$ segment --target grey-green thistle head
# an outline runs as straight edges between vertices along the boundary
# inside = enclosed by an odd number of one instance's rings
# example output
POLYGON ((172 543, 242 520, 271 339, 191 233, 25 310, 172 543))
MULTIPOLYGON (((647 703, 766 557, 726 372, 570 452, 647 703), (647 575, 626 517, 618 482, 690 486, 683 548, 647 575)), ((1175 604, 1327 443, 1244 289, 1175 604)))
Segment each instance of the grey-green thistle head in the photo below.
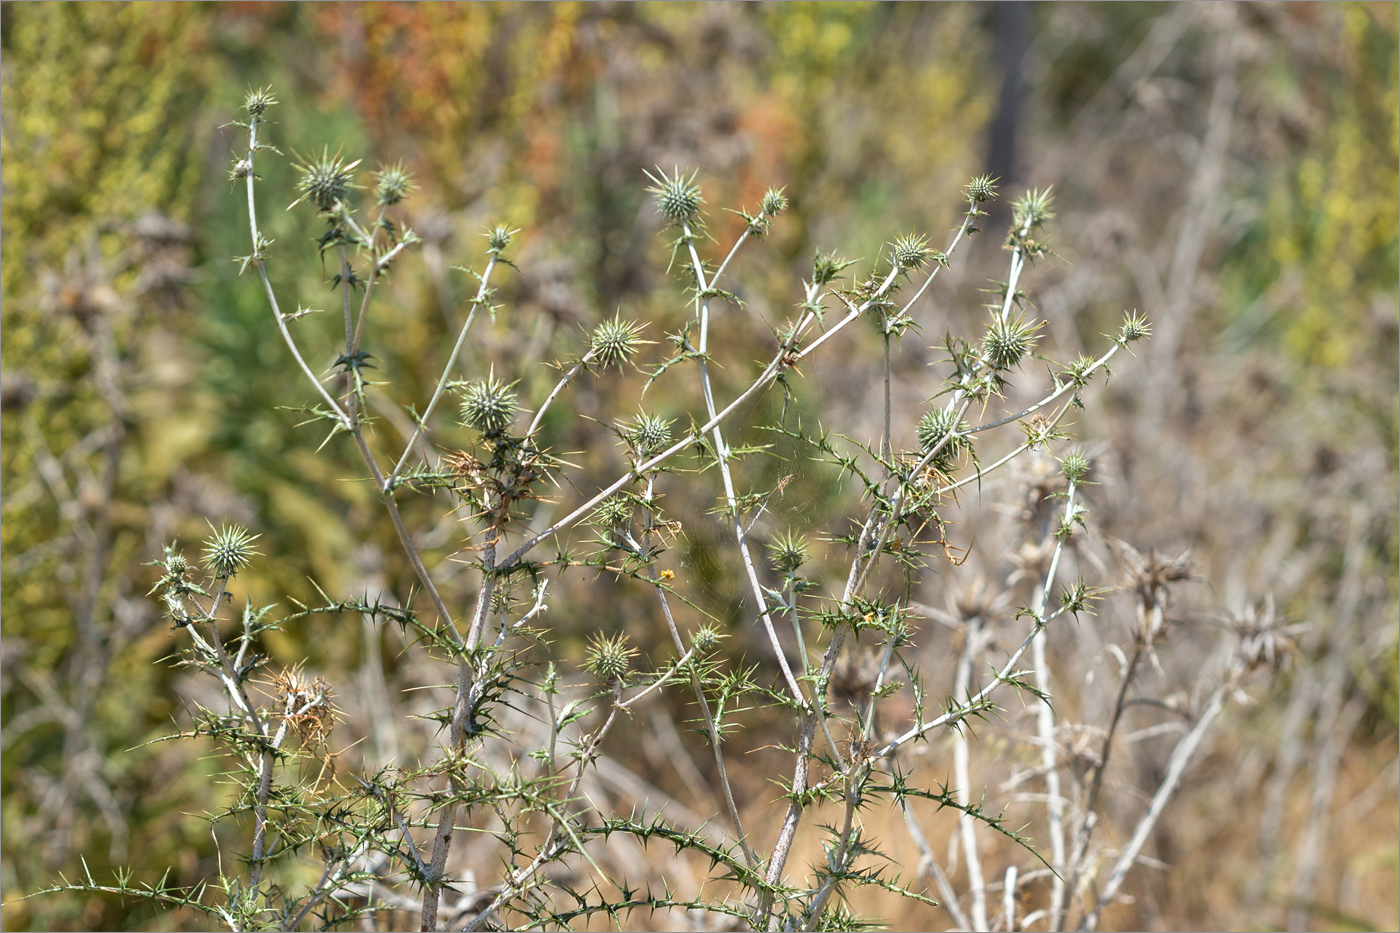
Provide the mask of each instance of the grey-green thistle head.
POLYGON ((636 649, 629 646, 627 636, 621 633, 611 637, 597 633, 591 638, 586 650, 584 667, 600 681, 607 684, 624 680, 630 668, 631 660, 637 653, 636 649))
POLYGON ((996 180, 987 175, 981 175, 973 178, 963 190, 968 201, 975 204, 994 199, 996 195, 996 180))
POLYGON ((376 172, 376 185, 374 191, 377 203, 381 206, 391 206, 400 202, 416 187, 411 176, 401 163, 395 163, 376 172))
POLYGON ((216 531, 206 542, 203 562, 207 569, 217 577, 225 578, 234 576, 248 564, 252 556, 257 553, 251 546, 258 536, 249 534, 245 529, 235 525, 225 525, 216 531))
POLYGON ((597 326, 591 337, 591 348, 594 361, 604 366, 615 365, 619 367, 634 356, 642 342, 639 338, 643 326, 634 321, 624 321, 619 315, 597 326))
POLYGON ((464 424, 480 431, 487 437, 498 437, 510 428, 517 411, 516 396, 511 385, 505 384, 492 375, 484 380, 474 380, 466 386, 461 407, 462 420, 464 424))
POLYGON ((507 248, 518 230, 514 230, 505 224, 495 224, 488 228, 484 235, 488 240, 488 248, 491 253, 499 253, 507 248))
POLYGON ((648 457, 662 450, 672 442, 672 419, 666 419, 654 414, 642 413, 632 422, 624 427, 626 441, 640 457, 648 457))
POLYGON ((711 623, 707 622, 701 625, 692 636, 691 645, 698 654, 706 654, 716 649, 721 641, 725 636, 711 623))
POLYGON ((775 216, 783 212, 788 206, 788 200, 782 189, 769 188, 765 193, 761 202, 761 213, 767 216, 775 216))
POLYGON ((632 503, 623 495, 613 495, 602 501, 594 510, 590 519, 591 523, 602 528, 613 529, 629 524, 632 516, 632 503))
POLYGON ((297 182, 297 189, 302 192, 301 196, 289 206, 288 210, 305 200, 310 200, 320 212, 331 212, 341 203, 347 200, 350 191, 359 187, 353 184, 353 170, 360 164, 360 160, 348 163, 343 162, 339 151, 332 157, 326 148, 320 159, 304 159, 294 167, 303 175, 297 182))
POLYGON ((1071 483, 1080 483, 1087 474, 1090 466, 1088 459, 1080 451, 1071 451, 1060 461, 1062 474, 1071 483))
POLYGON ((279 102, 273 97, 270 87, 246 92, 244 106, 247 112, 255 118, 263 116, 271 106, 275 105, 279 102))
MULTIPOLYGON (((926 454, 935 448, 938 444, 955 431, 967 431, 966 421, 957 425, 957 412, 944 408, 935 408, 924 415, 917 426, 916 433, 922 452, 926 454)), ((965 436, 953 436, 941 449, 931 462, 940 469, 945 469, 950 466, 959 454, 971 447, 970 441, 965 436)))
POLYGON ((1151 326, 1146 317, 1135 311, 1125 315, 1118 339, 1121 344, 1131 343, 1151 336, 1151 326))
POLYGON ((775 538, 768 546, 771 560, 776 570, 781 574, 790 575, 809 559, 807 543, 803 536, 787 531, 775 538))
POLYGON ((670 176, 658 168, 659 177, 646 171, 647 177, 654 183, 647 190, 656 197, 658 211, 672 223, 677 225, 693 223, 697 219, 703 200, 700 187, 694 182, 699 172, 693 172, 687 179, 677 167, 670 176))
POLYGON ((1053 196, 1051 189, 1032 189, 1013 203, 1013 227, 1017 232, 1034 230, 1042 226, 1054 217, 1051 207, 1053 196))
POLYGON ((922 235, 909 234, 898 237, 891 247, 892 257, 895 266, 902 271, 915 270, 921 267, 930 257, 933 251, 927 244, 927 238, 922 235))
POLYGON ((1041 322, 1029 323, 1023 317, 1011 318, 1003 319, 997 318, 992 321, 983 339, 983 352, 993 369, 1001 371, 1013 369, 1034 346, 1038 338, 1041 322))

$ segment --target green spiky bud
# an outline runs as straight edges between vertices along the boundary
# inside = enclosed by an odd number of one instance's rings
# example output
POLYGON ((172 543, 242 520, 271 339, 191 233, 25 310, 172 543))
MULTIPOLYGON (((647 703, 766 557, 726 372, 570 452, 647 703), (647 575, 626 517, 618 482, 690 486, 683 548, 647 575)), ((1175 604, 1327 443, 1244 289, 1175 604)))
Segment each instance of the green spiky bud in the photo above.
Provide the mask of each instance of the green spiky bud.
POLYGON ((615 365, 619 367, 636 353, 642 342, 639 338, 643 326, 634 321, 624 321, 619 315, 597 326, 591 337, 591 347, 593 354, 593 360, 604 366, 615 365))
MULTIPOLYGON (((931 410, 922 417, 916 429, 917 438, 924 454, 932 450, 946 437, 955 431, 962 432, 968 429, 966 422, 955 424, 956 412, 942 408, 931 410)), ((954 436, 940 451, 932 462, 937 468, 946 470, 961 453, 971 449, 971 442, 965 436, 954 436)))
POLYGON ((188 572, 189 567, 187 559, 184 554, 167 548, 165 556, 164 567, 171 578, 181 578, 188 572))
POLYGON ((778 572, 785 575, 792 575, 808 558, 808 546, 803 536, 787 531, 770 542, 768 546, 772 563, 778 572))
POLYGON ((400 162, 382 169, 376 173, 376 185, 374 191, 377 203, 381 206, 392 206, 402 201, 415 187, 411 177, 400 162))
POLYGON ((996 180, 987 175, 981 175, 973 178, 964 189, 965 195, 968 201, 975 204, 995 199, 996 195, 996 180))
POLYGON ((489 251, 493 253, 499 253, 508 247, 518 230, 514 230, 505 224, 495 224, 488 228, 484 235, 488 240, 489 251))
POLYGON ((691 643, 693 648, 697 653, 706 654, 716 649, 721 641, 725 636, 715 628, 713 624, 706 622, 693 634, 691 643))
POLYGON ((492 375, 487 380, 475 380, 467 385, 461 405, 462 420, 464 424, 480 431, 487 437, 498 437, 510 427, 517 411, 516 396, 511 386, 501 382, 492 375))
POLYGON ((1036 344, 1041 323, 1028 323, 1022 316, 1014 319, 996 319, 991 322, 983 340, 983 350, 987 360, 994 369, 1001 371, 1013 369, 1036 344))
POLYGON ((652 414, 643 413, 633 422, 625 426, 625 438, 639 456, 648 457, 662 450, 672 442, 671 426, 674 421, 652 414))
POLYGON ((612 529, 629 524, 632 516, 632 504, 625 496, 615 495, 607 498, 595 508, 590 519, 591 523, 603 528, 612 529))
POLYGON ((1089 470, 1089 461, 1083 454, 1077 451, 1071 451, 1061 461, 1061 472, 1070 483, 1080 483, 1089 470))
POLYGON ((600 681, 608 684, 624 680, 630 668, 632 658, 637 654, 637 649, 629 647, 627 635, 621 633, 612 637, 605 636, 595 632, 586 649, 584 667, 600 681))
POLYGON ((767 216, 775 216, 783 212, 788 206, 788 201, 782 189, 769 188, 765 193, 761 202, 761 212, 767 216))
POLYGON ((919 269, 929 259, 933 252, 927 244, 927 238, 922 235, 908 234, 897 238, 891 248, 893 264, 901 271, 907 271, 919 269))
POLYGON ((263 116, 270 107, 278 103, 273 96, 269 87, 257 90, 249 90, 245 97, 245 109, 254 118, 263 116))
POLYGON ((216 531, 206 542, 203 562, 207 569, 217 577, 225 578, 234 576, 249 563, 251 557, 257 553, 251 546, 258 536, 249 534, 245 529, 235 525, 225 525, 216 531))
POLYGON ((359 187, 353 184, 353 170, 359 165, 361 160, 344 164, 339 149, 334 157, 325 148, 321 159, 303 160, 294 167, 302 174, 296 185, 302 195, 289 206, 288 210, 305 200, 310 200, 320 212, 331 212, 341 203, 347 200, 350 191, 359 187))
POLYGON ((1118 339, 1121 344, 1131 343, 1151 336, 1151 325, 1144 316, 1135 311, 1125 315, 1118 339))
POLYGON ((653 183, 647 190, 656 197, 658 211, 672 223, 678 225, 691 223, 696 220, 703 200, 700 187, 694 182, 699 172, 693 172, 687 179, 677 167, 670 176, 658 169, 659 176, 646 173, 653 183))
POLYGON ((1033 189, 1013 203, 1013 227, 1017 232, 1034 230, 1046 224, 1055 214, 1051 211, 1052 193, 1048 188, 1043 190, 1033 189))

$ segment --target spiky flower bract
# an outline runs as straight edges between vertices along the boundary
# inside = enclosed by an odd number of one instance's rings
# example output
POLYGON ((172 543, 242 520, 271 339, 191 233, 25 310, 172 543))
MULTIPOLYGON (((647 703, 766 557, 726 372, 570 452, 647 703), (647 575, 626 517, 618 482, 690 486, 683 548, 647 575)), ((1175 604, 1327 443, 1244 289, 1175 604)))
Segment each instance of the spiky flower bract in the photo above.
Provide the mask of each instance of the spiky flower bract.
POLYGON ((410 175, 400 162, 381 169, 376 174, 376 185, 374 191, 377 203, 381 206, 391 206, 400 202, 416 187, 410 175))
POLYGON ((1005 319, 997 318, 991 322, 983 339, 983 350, 990 365, 996 370, 1002 371, 1014 368, 1034 346, 1041 326, 1040 322, 1028 323, 1023 316, 1005 319))
POLYGON ((624 321, 619 315, 597 326, 591 337, 591 345, 594 360, 604 366, 615 365, 619 367, 636 353, 642 342, 639 337, 643 326, 634 321, 624 321))
POLYGON ((927 238, 922 235, 909 234, 898 237, 894 242, 891 248, 893 264, 901 271, 917 270, 931 257, 933 251, 927 244, 927 238))
POLYGON ((275 105, 279 102, 273 97, 270 87, 266 87, 258 90, 249 90, 245 96, 244 108, 252 117, 262 117, 270 107, 275 105))
POLYGON ((585 654, 585 668, 601 682, 610 684, 616 681, 624 680, 630 668, 631 659, 637 654, 637 650, 629 646, 627 634, 620 633, 611 637, 598 633, 591 638, 585 654))
POLYGON ((1055 216, 1051 209, 1053 197, 1051 189, 1032 189, 1013 203, 1013 226, 1016 231, 1031 231, 1043 226, 1055 216))
POLYGON ((488 228, 484 235, 488 240, 489 251, 493 253, 499 253, 507 248, 518 230, 514 230, 505 224, 495 224, 488 228))
POLYGON ((1060 461, 1062 474, 1071 483, 1080 483, 1088 471, 1090 465, 1088 459, 1080 451, 1071 451, 1060 461))
POLYGON ((701 625, 692 636, 691 643, 695 651, 702 654, 709 653, 718 647, 719 643, 725 636, 711 623, 707 622, 701 625))
POLYGON ((1146 317, 1136 311, 1126 314, 1118 338, 1120 343, 1125 344, 1137 341, 1151 336, 1151 326, 1146 317))
MULTIPOLYGON (((933 449, 946 437, 956 431, 962 432, 968 429, 966 422, 956 425, 957 412, 948 409, 938 408, 930 411, 923 416, 918 424, 916 432, 922 451, 926 454, 933 449)), ((970 440, 963 436, 954 436, 939 452, 931 463, 940 469, 946 470, 961 453, 971 448, 970 440)))
POLYGON ((590 521, 597 526, 612 529, 629 523, 632 515, 632 506, 625 496, 615 495, 604 500, 594 509, 590 521))
POLYGON ((294 166, 302 175, 296 186, 303 194, 289 206, 288 210, 305 200, 310 200, 320 212, 332 211, 348 198, 350 191, 359 187, 353 184, 353 171, 360 163, 361 159, 348 163, 342 161, 340 150, 332 157, 326 147, 320 159, 304 159, 294 166))
POLYGON ((488 437, 496 437, 504 433, 511 425, 517 412, 516 395, 512 388, 492 375, 484 380, 475 380, 467 385, 461 405, 462 420, 468 426, 475 428, 488 437))
POLYGON ((672 439, 671 425, 673 421, 653 414, 643 413, 624 428, 627 441, 639 456, 648 457, 662 450, 670 444, 672 439))
POLYGON ((235 525, 224 525, 207 540, 203 558, 203 562, 207 569, 217 577, 225 578, 234 576, 248 564, 252 556, 257 553, 251 546, 258 536, 249 534, 245 529, 235 525))
POLYGON ((654 183, 647 190, 656 197, 658 210, 671 223, 677 225, 693 223, 698 217, 703 200, 701 190, 695 180, 698 176, 698 170, 686 178, 677 167, 670 176, 658 168, 658 175, 653 175, 649 172, 644 173, 654 183))
POLYGON ((769 188, 765 193, 761 202, 761 212, 768 216, 775 216, 783 212, 788 206, 788 200, 782 189, 769 188))
POLYGON ((965 195, 969 202, 976 203, 982 203, 996 198, 996 180, 987 175, 981 175, 973 178, 964 189, 965 195))
POLYGON ((807 541, 800 535, 787 530, 768 544, 771 560, 776 570, 783 575, 792 575, 808 558, 807 541))

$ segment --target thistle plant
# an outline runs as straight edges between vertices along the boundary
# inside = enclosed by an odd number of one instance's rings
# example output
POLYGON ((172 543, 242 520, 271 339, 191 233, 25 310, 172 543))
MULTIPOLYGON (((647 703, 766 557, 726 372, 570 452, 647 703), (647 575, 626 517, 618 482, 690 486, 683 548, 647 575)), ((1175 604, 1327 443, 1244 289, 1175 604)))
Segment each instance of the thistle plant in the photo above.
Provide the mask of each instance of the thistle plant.
MULTIPOLYGON (((251 532, 225 526, 207 542, 201 575, 173 545, 165 551, 156 588, 183 641, 180 659, 218 682, 228 709, 197 711, 193 734, 221 742, 241 786, 235 813, 251 815, 249 846, 213 885, 192 890, 81 882, 199 911, 228 928, 553 929, 602 922, 775 930, 856 928, 863 888, 892 893, 969 929, 1093 927, 1114 897, 1210 724, 1249 675, 1287 655, 1288 629, 1269 612, 1241 621, 1157 788, 1101 889, 1091 869, 1107 856, 1098 826, 1115 737, 1142 663, 1166 644, 1165 610, 1174 588, 1190 581, 1189 561, 1122 550, 1130 570, 1132 642, 1093 765, 1075 767, 1063 738, 1081 727, 1060 717, 1046 639, 1107 606, 1104 587, 1068 575, 1088 566, 1092 457, 1068 442, 1069 413, 1091 402, 1090 387, 1151 328, 1136 311, 1090 356, 1055 365, 1040 383, 1026 365, 1043 337, 1024 278, 1049 251, 1050 193, 1033 191, 1014 203, 1009 267, 979 338, 946 337, 944 357, 917 379, 929 407, 918 418, 892 407, 893 355, 904 335, 939 324, 924 297, 978 229, 997 185, 984 175, 966 184, 960 222, 941 251, 923 233, 901 234, 868 267, 818 251, 756 365, 750 353, 724 355, 740 255, 785 212, 787 196, 769 188, 732 243, 702 257, 705 200, 697 172, 647 173, 686 290, 672 297, 686 320, 665 354, 653 354, 642 323, 615 313, 586 334, 548 392, 533 396, 524 374, 479 370, 464 349, 480 312, 497 313, 495 277, 518 231, 495 223, 435 385, 426 399, 407 400, 364 379, 368 317, 385 271, 418 241, 391 216, 415 188, 402 164, 379 168, 367 195, 341 152, 299 162, 298 196, 327 226, 317 248, 335 259, 328 278, 343 300, 344 342, 314 352, 336 357, 339 378, 320 380, 265 267, 298 260, 259 233, 256 162, 272 150, 263 139, 274 97, 268 89, 247 95, 247 148, 233 174, 245 185, 252 253, 239 259, 255 275, 287 355, 306 377, 314 423, 356 456, 414 577, 395 600, 366 601, 342 593, 273 621, 271 609, 244 608, 230 634, 218 625, 239 574, 258 557, 251 532), (266 672, 266 632, 301 624, 314 613, 397 625, 444 676, 418 685, 435 696, 423 761, 358 759, 332 783, 309 779, 297 765, 323 760, 340 714, 332 685, 299 669, 266 672), (879 325, 884 406, 879 439, 853 440, 788 414, 800 368, 851 352, 860 318, 879 325), (567 461, 548 415, 584 378, 617 379, 636 367, 687 407, 608 413, 624 466, 602 480, 567 461), (1059 463, 1023 482, 1035 495, 1005 589, 954 585, 977 533, 950 520, 964 496, 1029 464, 1059 463), (974 769, 976 723, 1025 709, 1040 758, 1033 810, 997 812, 982 802, 992 781, 974 769), (687 588, 680 503, 711 509, 743 602, 734 619, 717 617, 687 588), (582 571, 651 607, 624 632, 603 599, 587 610, 596 628, 572 648, 550 611, 582 571), (767 457, 807 460, 860 491, 827 515, 791 509, 760 463, 767 457), (431 562, 400 501, 427 492, 461 530, 453 565, 466 568, 467 599, 449 598, 449 574, 431 562), (693 795, 677 802, 630 769, 609 743, 662 744, 693 795), (781 794, 753 793, 731 777, 748 752, 782 754, 781 794), (932 807, 956 814, 960 891, 921 826, 932 807), (371 407, 398 406, 411 428, 400 452, 367 430, 371 407), (936 622, 959 631, 953 668, 920 673, 936 622), (924 855, 916 872, 897 872, 884 850, 897 827, 924 855), (642 880, 627 871, 625 840, 668 855, 642 880), (1005 391, 1013 375, 1036 388, 1032 402, 1012 406, 1005 391), (625 808, 614 789, 631 781, 650 789, 625 808), (748 645, 758 664, 726 653, 726 637, 748 645), (665 710, 684 708, 690 749, 665 710), (737 391, 718 382, 719 366, 743 374, 737 391), (820 850, 798 844, 804 826, 820 837, 820 850), (944 585, 949 608, 931 605, 944 585)), ((405 711, 399 730, 420 729, 405 711)))

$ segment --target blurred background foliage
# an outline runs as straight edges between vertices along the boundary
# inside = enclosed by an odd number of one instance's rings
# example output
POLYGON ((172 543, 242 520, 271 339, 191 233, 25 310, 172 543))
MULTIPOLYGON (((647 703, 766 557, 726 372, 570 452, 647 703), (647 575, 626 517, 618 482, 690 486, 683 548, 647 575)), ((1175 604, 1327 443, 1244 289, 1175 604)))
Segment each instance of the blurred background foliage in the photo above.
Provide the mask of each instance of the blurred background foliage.
MULTIPOLYGON (((715 241, 728 243, 742 223, 718 208, 753 208, 766 186, 786 187, 794 209, 746 259, 741 295, 757 313, 730 328, 735 348, 764 347, 817 247, 871 264, 894 235, 952 227, 958 187, 989 163, 1011 166, 1002 191, 1053 183, 1058 193, 1057 247, 1068 261, 1038 267, 1034 293, 1061 356, 1092 346, 1126 308, 1142 308, 1158 336, 1080 419, 1082 436, 1099 442, 1104 484, 1094 509, 1106 532, 1146 547, 1192 547, 1216 604, 1237 606, 1271 592, 1289 617, 1310 624, 1294 675, 1219 741, 1202 773, 1215 789, 1158 834, 1179 867, 1151 884, 1137 921, 1189 927, 1251 925, 1309 924, 1395 925, 1397 656, 1397 277, 1400 129, 1395 4, 1043 4, 1024 8, 1026 47, 1009 38, 1010 8, 971 4, 243 4, 0 4, 3 92, 3 419, 3 879, 6 929, 180 928, 181 920, 100 896, 12 900, 86 863, 99 878, 120 866, 187 884, 212 872, 221 844, 198 814, 221 807, 220 765, 185 743, 144 744, 176 730, 200 688, 164 662, 174 637, 147 593, 163 542, 197 542, 209 521, 239 520, 263 536, 247 588, 254 604, 407 591, 411 577, 365 483, 345 482, 350 452, 339 439, 326 445, 290 406, 306 395, 251 280, 229 259, 247 248, 245 203, 227 182, 242 91, 271 84, 279 100, 273 141, 289 158, 261 160, 264 231, 274 239, 273 284, 313 308, 333 304, 309 242, 320 232, 310 211, 282 212, 292 198, 291 154, 341 146, 368 168, 403 159, 419 182, 404 219, 425 238, 420 257, 401 264, 367 341, 396 400, 426 397, 470 281, 450 266, 479 266, 487 221, 522 229, 500 314, 463 366, 470 373, 493 363, 536 399, 554 377, 536 361, 565 358, 594 324, 622 309, 660 342, 685 319, 642 172, 682 165, 699 169, 715 241), (994 118, 1017 127, 1014 153, 987 151, 994 118), (999 92, 1018 61, 1024 90, 1009 111, 999 92), (1224 872, 1205 847, 1246 867, 1224 872)), ((276 661, 354 674, 369 663, 430 683, 398 640, 312 618, 269 644, 276 661)), ((636 381, 610 375, 578 389, 571 419, 559 408, 549 429, 595 479, 622 462, 594 425, 636 381)), ((876 396, 836 362, 807 375, 804 417, 858 424, 876 396)), ((705 610, 734 619, 741 599, 706 552, 714 522, 682 514, 705 610)), ((453 594, 471 582, 453 569, 455 517, 427 496, 404 506, 453 594)), ((948 326, 968 331, 999 257, 984 249, 947 300, 948 326)), ((567 648, 594 610, 562 600, 550 619, 567 648)), ((833 500, 823 478, 806 476, 789 518, 833 500)), ((400 443, 405 417, 386 404, 375 412, 385 451, 400 443)), ((308 318, 309 344, 333 347, 330 314, 308 318)), ((684 411, 662 385, 647 401, 672 417, 684 411)), ((375 755, 416 754, 376 734, 375 755)), ((340 691, 350 719, 361 702, 347 681, 340 691)), ((751 477, 760 486, 781 476, 776 460, 751 477)), ((620 625, 645 617, 620 600, 620 625)), ((941 326, 905 342, 938 343, 941 326)), ((934 353, 911 346, 913 367, 934 353)))

